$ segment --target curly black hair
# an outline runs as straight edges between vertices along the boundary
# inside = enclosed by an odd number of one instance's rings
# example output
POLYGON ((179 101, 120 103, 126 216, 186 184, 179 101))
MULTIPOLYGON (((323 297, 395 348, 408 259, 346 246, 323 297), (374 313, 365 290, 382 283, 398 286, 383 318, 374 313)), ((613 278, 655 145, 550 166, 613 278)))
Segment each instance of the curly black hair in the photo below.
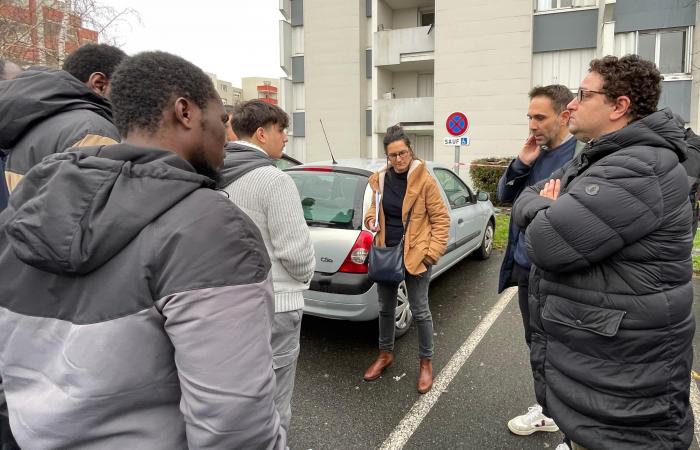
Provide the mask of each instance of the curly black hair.
POLYGON ((232 111, 232 128, 235 134, 240 138, 248 138, 254 135, 257 129, 261 127, 265 127, 271 124, 275 124, 287 129, 289 125, 289 118, 285 111, 275 105, 257 99, 236 103, 232 111))
POLYGON ((397 124, 387 128, 386 133, 383 139, 383 143, 385 154, 388 146, 392 143, 399 140, 403 141, 406 146, 412 151, 412 148, 410 139, 401 126, 397 124))
POLYGON ((139 129, 152 133, 156 132, 161 122, 163 113, 176 98, 183 97, 193 102, 201 109, 205 109, 209 100, 221 100, 211 80, 199 67, 178 56, 160 51, 140 53, 124 61, 115 72, 111 81, 111 100, 113 107, 116 125, 120 133, 126 137, 131 130, 139 129))
POLYGON ((603 90, 609 100, 614 101, 621 96, 626 96, 630 98, 629 116, 631 122, 644 117, 656 111, 661 93, 661 86, 662 76, 654 63, 643 59, 636 55, 627 55, 620 58, 613 56, 606 56, 600 59, 595 59, 590 62, 589 72, 598 73, 603 79, 603 90))
POLYGON ((109 80, 116 68, 127 57, 126 53, 116 47, 105 44, 94 44, 90 43, 80 47, 69 55, 65 60, 62 67, 63 70, 69 73, 82 82, 87 82, 92 74, 96 72, 103 73, 109 80))

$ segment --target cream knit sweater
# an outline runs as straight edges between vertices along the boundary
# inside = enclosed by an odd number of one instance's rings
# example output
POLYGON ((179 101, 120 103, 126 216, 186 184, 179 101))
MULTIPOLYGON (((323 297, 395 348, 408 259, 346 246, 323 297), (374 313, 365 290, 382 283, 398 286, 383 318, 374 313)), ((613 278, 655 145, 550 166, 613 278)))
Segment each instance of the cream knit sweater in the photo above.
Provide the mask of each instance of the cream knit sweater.
POLYGON ((315 262, 314 249, 309 230, 304 218, 299 195, 295 184, 289 175, 273 166, 265 166, 253 170, 224 188, 231 201, 243 210, 259 228, 271 261, 275 300, 275 312, 291 311, 303 308, 304 302, 302 291, 308 289, 310 280, 314 274, 315 262))

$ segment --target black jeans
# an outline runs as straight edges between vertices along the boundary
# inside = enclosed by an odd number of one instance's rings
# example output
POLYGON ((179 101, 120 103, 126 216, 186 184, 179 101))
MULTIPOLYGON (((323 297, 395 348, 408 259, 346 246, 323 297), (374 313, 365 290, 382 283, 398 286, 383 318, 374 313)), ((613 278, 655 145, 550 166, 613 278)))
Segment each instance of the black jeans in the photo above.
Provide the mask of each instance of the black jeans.
POLYGON ((528 347, 530 347, 531 339, 530 314, 528 298, 529 280, 529 276, 530 270, 515 263, 514 264, 513 269, 514 277, 517 281, 518 289, 518 295, 519 305, 523 321, 525 340, 528 347))

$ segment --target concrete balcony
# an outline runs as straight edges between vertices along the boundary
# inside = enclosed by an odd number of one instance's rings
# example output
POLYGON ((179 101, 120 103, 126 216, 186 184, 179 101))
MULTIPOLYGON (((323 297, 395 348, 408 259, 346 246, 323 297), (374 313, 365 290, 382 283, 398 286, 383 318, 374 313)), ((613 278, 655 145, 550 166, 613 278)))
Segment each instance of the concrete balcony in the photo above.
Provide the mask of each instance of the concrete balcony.
POLYGON ((378 99, 374 101, 373 112, 375 118, 374 125, 374 133, 384 133, 388 127, 396 124, 400 122, 406 125, 410 125, 417 129, 424 125, 428 129, 432 130, 434 118, 434 97, 419 97, 415 98, 378 99))
POLYGON ((435 34, 434 30, 430 30, 430 26, 421 27, 406 28, 391 30, 379 31, 374 34, 374 42, 373 51, 374 65, 377 67, 383 67, 392 70, 403 64, 423 64, 434 61, 435 39, 435 34))

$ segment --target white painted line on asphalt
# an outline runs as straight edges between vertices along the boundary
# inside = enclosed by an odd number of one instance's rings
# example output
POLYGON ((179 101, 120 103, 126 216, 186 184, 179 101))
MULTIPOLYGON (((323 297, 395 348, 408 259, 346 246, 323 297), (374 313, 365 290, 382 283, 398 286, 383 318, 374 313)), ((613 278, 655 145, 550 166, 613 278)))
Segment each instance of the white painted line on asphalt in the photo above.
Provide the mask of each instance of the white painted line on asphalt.
POLYGON ((431 390, 420 397, 394 430, 381 446, 380 450, 397 450, 402 449, 443 393, 477 346, 495 322, 510 301, 517 293, 517 287, 513 287, 506 290, 498 301, 449 361, 435 380, 431 390))
POLYGON ((693 411, 695 417, 694 424, 694 431, 696 440, 699 444, 700 442, 700 393, 698 389, 697 384, 695 380, 691 378, 690 391, 690 401, 693 411))

